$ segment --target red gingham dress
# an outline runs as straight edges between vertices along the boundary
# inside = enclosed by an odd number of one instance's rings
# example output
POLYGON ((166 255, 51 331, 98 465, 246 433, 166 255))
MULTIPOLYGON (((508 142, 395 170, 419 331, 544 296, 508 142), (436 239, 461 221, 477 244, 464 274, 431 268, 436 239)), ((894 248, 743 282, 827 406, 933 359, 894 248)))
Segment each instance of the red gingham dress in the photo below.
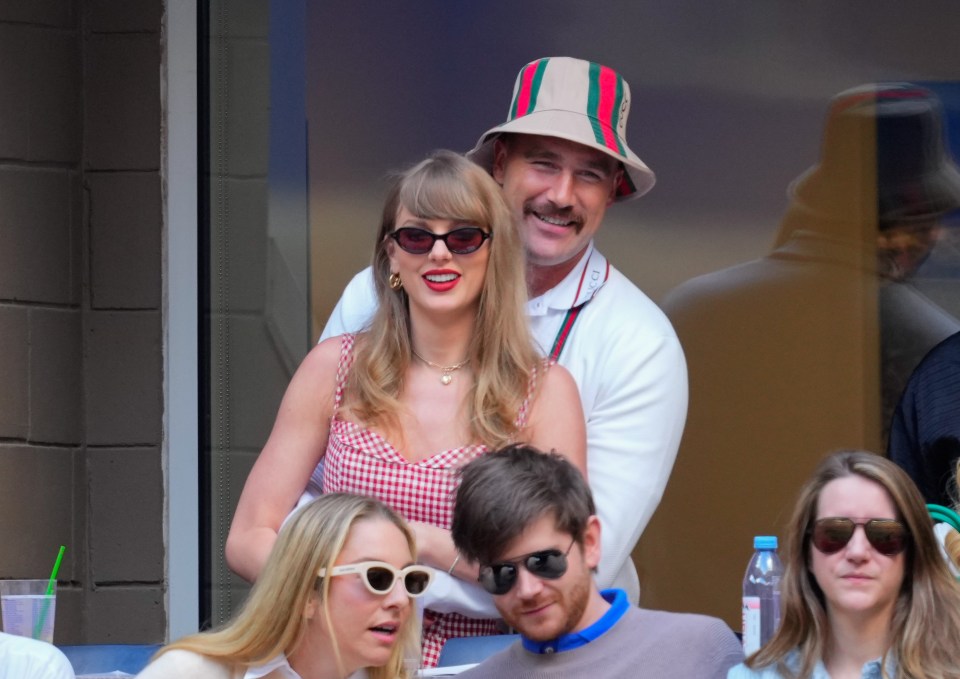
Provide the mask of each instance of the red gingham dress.
MULTIPOLYGON (((322 492, 348 492, 373 496, 386 503, 410 521, 420 521, 446 529, 451 526, 453 500, 457 484, 455 470, 489 449, 483 444, 469 445, 439 452, 417 462, 410 462, 384 437, 355 423, 341 419, 335 414, 331 420, 327 449, 322 462, 314 472, 310 484, 315 487, 319 485, 322 474, 322 492)), ((425 667, 437 666, 440 651, 448 638, 500 634, 496 619, 471 618, 455 613, 440 613, 426 609, 423 622, 422 660, 425 667)), ((353 362, 354 335, 344 334, 342 342, 335 397, 335 413, 341 404, 346 376, 353 362)), ((517 415, 516 424, 522 428, 526 423, 528 404, 537 379, 535 370, 526 396, 517 415)))

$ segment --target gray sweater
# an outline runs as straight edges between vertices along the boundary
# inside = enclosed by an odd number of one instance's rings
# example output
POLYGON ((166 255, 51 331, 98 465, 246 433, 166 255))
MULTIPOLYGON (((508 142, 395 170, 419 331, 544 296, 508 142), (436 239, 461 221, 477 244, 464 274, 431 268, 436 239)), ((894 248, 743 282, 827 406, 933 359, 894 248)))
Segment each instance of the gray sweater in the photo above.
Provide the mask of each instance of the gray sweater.
POLYGON ((744 660, 741 645, 727 625, 719 619, 695 614, 684 614, 631 608, 611 629, 598 638, 579 648, 555 654, 534 654, 524 649, 519 641, 470 670, 458 675, 463 679, 509 679, 513 677, 528 679, 555 679, 561 677, 599 679, 613 678, 646 679, 726 679, 728 669, 744 660))

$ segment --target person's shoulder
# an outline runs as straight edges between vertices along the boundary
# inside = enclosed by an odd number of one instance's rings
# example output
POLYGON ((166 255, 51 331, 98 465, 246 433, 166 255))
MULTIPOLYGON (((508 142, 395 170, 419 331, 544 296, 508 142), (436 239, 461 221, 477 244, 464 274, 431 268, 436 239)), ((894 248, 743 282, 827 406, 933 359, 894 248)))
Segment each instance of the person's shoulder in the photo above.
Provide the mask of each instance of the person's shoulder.
POLYGON ((347 285, 336 304, 329 317, 321 335, 321 340, 347 332, 354 332, 362 330, 368 326, 378 304, 376 288, 372 267, 367 267, 354 276, 347 285))
POLYGON ((601 317, 615 319, 617 329, 632 334, 636 333, 675 337, 675 332, 666 314, 650 297, 620 271, 611 265, 609 279, 584 308, 584 316, 594 316, 594 322, 601 317))
POLYGON ((774 293, 781 286, 791 286, 792 280, 778 272, 775 265, 765 258, 741 263, 724 269, 694 276, 663 294, 660 304, 670 319, 696 318, 706 311, 721 314, 730 307, 737 308, 754 299, 774 293))
POLYGON ((343 350, 345 342, 352 344, 355 340, 355 335, 349 333, 330 337, 319 341, 315 347, 311 349, 308 356, 313 355, 320 357, 316 360, 330 360, 331 357, 339 357, 343 350))
MULTIPOLYGON (((908 410, 922 408, 929 409, 941 404, 948 407, 953 404, 958 390, 957 379, 960 374, 960 331, 949 336, 931 349, 921 360, 910 376, 897 409, 898 416, 894 418, 892 426, 895 430, 906 426, 899 416, 901 410, 908 410)), ((912 426, 916 426, 916 422, 912 421, 912 426)))
POLYGON ((934 350, 943 352, 957 359, 960 359, 960 332, 957 332, 943 340, 934 350))
POLYGON ((41 641, 0 632, 0 678, 20 679, 24 677, 38 677, 44 679, 73 679, 74 673, 71 664, 62 651, 51 644, 41 641))
POLYGON ((66 661, 66 657, 60 649, 49 643, 27 637, 7 633, 0 631, 0 652, 5 657, 12 655, 18 655, 33 656, 41 658, 62 658, 66 661))
POLYGON ((323 340, 312 348, 302 360, 289 384, 284 397, 288 403, 314 402, 318 399, 331 398, 336 386, 341 354, 341 335, 323 340))
POLYGON ((617 268, 611 264, 608 280, 597 294, 597 299, 603 299, 604 289, 608 287, 615 292, 616 299, 610 301, 635 306, 659 310, 659 306, 635 283, 617 268))
POLYGON ((544 359, 541 363, 536 366, 537 378, 541 383, 543 390, 558 389, 565 389, 567 394, 571 388, 575 394, 577 390, 576 383, 570 371, 562 365, 552 360, 544 359))
POLYGON ((352 277, 344 289, 339 302, 341 312, 351 317, 355 315, 368 316, 371 312, 371 306, 375 309, 377 302, 377 295, 374 274, 372 266, 368 266, 352 277))
POLYGON ((354 344, 357 338, 355 334, 345 333, 347 334, 333 336, 322 340, 309 351, 301 364, 301 369, 305 372, 317 372, 325 379, 329 378, 329 373, 334 372, 338 369, 341 357, 345 349, 349 350, 354 344))
POLYGON ((742 645, 730 628, 720 619, 700 614, 653 611, 646 609, 635 609, 640 623, 636 629, 639 641, 652 657, 669 659, 670 665, 679 675, 717 678, 722 677, 733 667, 744 660, 742 645))
POLYGON ((947 365, 951 365, 955 367, 960 367, 960 331, 949 336, 931 349, 923 358, 917 369, 917 374, 932 373, 936 373, 941 370, 947 365))
POLYGON ((735 634, 725 622, 718 618, 702 614, 674 612, 635 608, 637 618, 646 626, 651 628, 663 636, 674 638, 710 637, 737 643, 735 634))
POLYGON ((757 670, 752 669, 741 663, 728 670, 727 679, 775 679, 780 676, 776 671, 771 668, 764 668, 757 670))
POLYGON ((359 290, 364 288, 368 289, 372 288, 374 284, 373 275, 373 267, 368 265, 352 277, 345 290, 354 289, 359 290))
POLYGON ((528 653, 523 648, 520 641, 516 641, 502 650, 491 655, 475 666, 458 674, 466 679, 507 679, 514 676, 520 676, 524 663, 522 662, 523 654, 528 653))
MULTIPOLYGON (((745 663, 741 663, 731 668, 728 672, 727 679, 780 679, 784 676, 781 672, 779 664, 775 662, 774 664, 756 668, 747 667, 745 663)), ((794 674, 799 672, 801 661, 799 649, 795 648, 785 655, 782 660, 787 669, 794 674)), ((814 666, 811 677, 816 679, 828 676, 821 661, 814 666)))
POLYGON ((190 679, 194 677, 201 677, 213 679, 230 679, 235 674, 230 666, 222 662, 195 652, 183 649, 174 649, 164 653, 148 665, 141 673, 137 675, 137 679, 163 679, 167 678, 190 679))

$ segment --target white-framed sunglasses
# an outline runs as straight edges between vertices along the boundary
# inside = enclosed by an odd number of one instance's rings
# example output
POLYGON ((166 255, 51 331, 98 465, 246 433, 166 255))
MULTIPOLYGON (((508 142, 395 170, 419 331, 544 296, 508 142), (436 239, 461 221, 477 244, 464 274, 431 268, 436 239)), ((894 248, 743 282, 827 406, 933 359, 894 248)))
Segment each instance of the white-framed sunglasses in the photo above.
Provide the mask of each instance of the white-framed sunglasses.
MULTIPOLYGON (((330 571, 330 577, 351 574, 359 574, 365 586, 371 593, 382 596, 391 592, 398 580, 402 581, 407 595, 412 598, 420 597, 424 594, 433 578, 433 570, 423 565, 411 565, 401 569, 397 569, 386 563, 378 561, 368 561, 358 563, 335 566, 330 571)), ((325 577, 328 569, 322 568, 317 573, 317 577, 325 577)))

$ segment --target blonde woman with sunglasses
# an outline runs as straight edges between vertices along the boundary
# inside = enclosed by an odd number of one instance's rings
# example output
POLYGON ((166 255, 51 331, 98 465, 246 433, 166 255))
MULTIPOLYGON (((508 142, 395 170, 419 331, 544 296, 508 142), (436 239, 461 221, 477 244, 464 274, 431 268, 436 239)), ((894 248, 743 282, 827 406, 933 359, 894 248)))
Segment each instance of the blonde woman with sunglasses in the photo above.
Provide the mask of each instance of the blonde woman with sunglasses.
POLYGON ((373 259, 379 308, 367 331, 324 340, 307 356, 290 383, 271 434, 244 487, 226 545, 227 560, 237 573, 250 580, 257 578, 280 523, 303 493, 354 492, 378 496, 412 523, 422 561, 438 570, 437 594, 427 598, 423 624, 425 666, 434 665, 447 638, 498 633, 497 613, 489 595, 476 586, 477 566, 459 558, 449 532, 458 469, 475 457, 512 442, 526 442, 545 450, 559 450, 585 474, 586 428, 576 386, 566 369, 545 362, 535 348, 526 320, 523 253, 518 227, 498 185, 483 169, 454 152, 439 151, 402 174, 389 191, 376 241, 373 259))
POLYGON ((885 458, 866 452, 840 452, 827 457, 804 486, 788 528, 784 577, 781 584, 781 624, 775 636, 743 664, 730 670, 728 679, 776 679, 782 677, 809 679, 947 679, 960 677, 960 592, 941 557, 928 512, 915 485, 901 469, 885 458))
POLYGON ((416 564, 416 548, 412 532, 397 514, 374 498, 345 494, 328 494, 300 508, 285 525, 262 572, 237 616, 222 629, 186 637, 161 649, 156 659, 137 677, 153 679, 341 679, 348 676, 381 679, 409 678, 418 664, 418 625, 412 599, 423 595, 432 581, 432 569, 416 564))

